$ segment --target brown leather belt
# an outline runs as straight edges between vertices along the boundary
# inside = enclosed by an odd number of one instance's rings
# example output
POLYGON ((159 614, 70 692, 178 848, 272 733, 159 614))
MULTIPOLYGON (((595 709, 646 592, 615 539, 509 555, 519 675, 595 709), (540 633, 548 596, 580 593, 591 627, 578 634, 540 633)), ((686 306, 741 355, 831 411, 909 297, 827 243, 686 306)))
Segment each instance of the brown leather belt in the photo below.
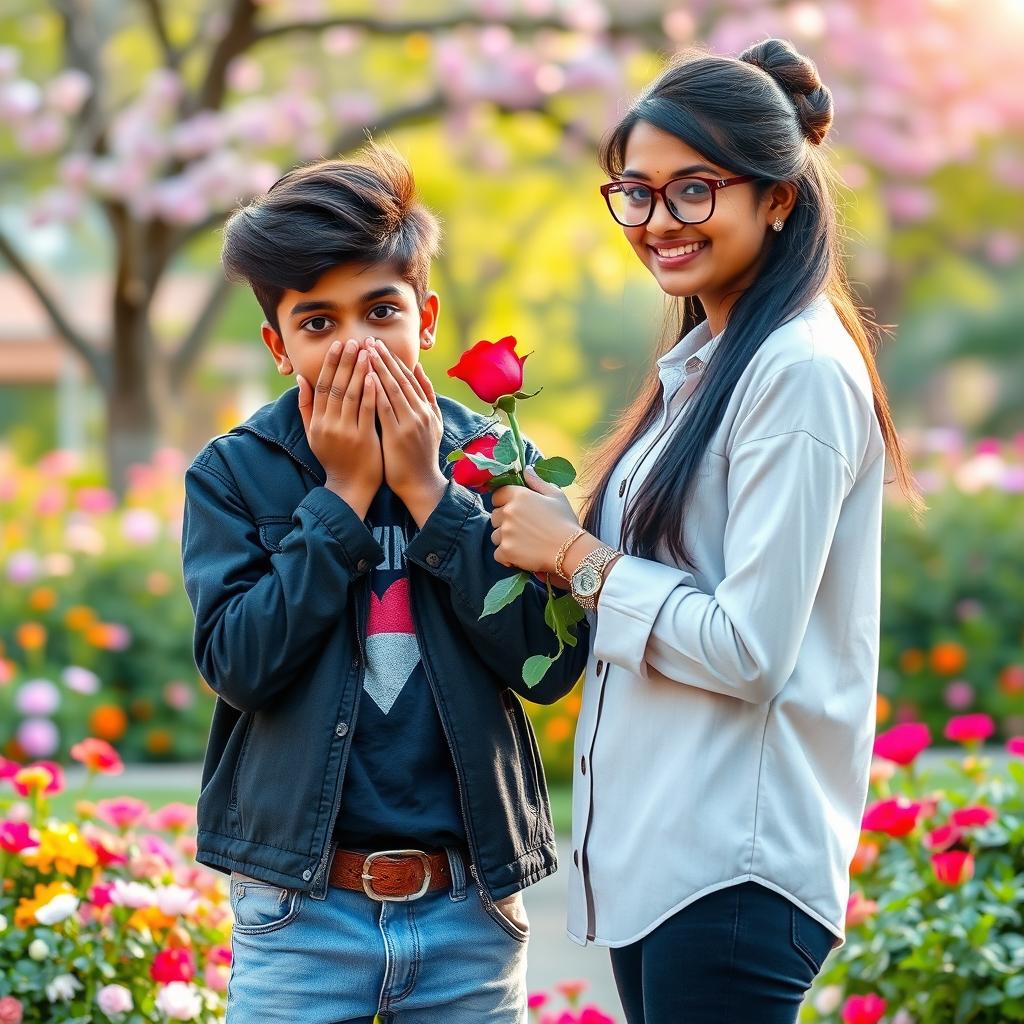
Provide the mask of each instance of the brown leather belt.
POLYGON ((451 888, 451 877, 448 857, 445 852, 429 854, 419 850, 404 849, 383 851, 367 854, 338 849, 334 856, 329 875, 329 883, 335 887, 362 892, 374 900, 402 902, 415 900, 430 892, 451 888))

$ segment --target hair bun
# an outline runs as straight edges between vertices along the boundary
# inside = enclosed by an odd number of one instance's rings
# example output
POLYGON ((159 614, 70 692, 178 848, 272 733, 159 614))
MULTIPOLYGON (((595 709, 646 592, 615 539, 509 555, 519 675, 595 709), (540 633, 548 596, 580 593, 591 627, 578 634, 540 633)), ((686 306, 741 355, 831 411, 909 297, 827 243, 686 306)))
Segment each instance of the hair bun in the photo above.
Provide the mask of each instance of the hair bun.
POLYGON ((833 107, 831 91, 822 83, 815 63, 800 53, 786 40, 769 38, 746 49, 740 56, 741 60, 763 70, 777 82, 793 101, 804 136, 815 146, 823 141, 832 123, 833 107))

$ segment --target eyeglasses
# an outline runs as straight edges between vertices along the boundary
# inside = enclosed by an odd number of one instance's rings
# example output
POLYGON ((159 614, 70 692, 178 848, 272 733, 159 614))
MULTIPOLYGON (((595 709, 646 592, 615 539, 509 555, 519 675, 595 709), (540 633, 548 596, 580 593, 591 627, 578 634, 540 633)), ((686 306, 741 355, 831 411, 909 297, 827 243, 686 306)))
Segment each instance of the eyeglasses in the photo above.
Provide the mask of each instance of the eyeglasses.
POLYGON ((640 181, 618 180, 601 185, 600 190, 614 219, 622 226, 631 227, 646 225, 653 215, 656 197, 661 196, 666 208, 675 219, 684 224, 698 224, 707 221, 714 213, 716 192, 725 187, 755 180, 754 175, 742 175, 724 179, 713 179, 698 177, 683 177, 674 179, 659 188, 640 181))

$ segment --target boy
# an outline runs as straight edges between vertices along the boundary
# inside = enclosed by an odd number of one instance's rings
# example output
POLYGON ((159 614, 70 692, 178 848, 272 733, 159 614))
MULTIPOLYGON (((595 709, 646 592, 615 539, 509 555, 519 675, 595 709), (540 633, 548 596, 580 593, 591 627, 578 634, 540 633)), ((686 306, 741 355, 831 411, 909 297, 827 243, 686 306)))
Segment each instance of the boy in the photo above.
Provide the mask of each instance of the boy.
POLYGON ((516 693, 549 703, 569 691, 586 665, 586 638, 556 662, 541 685, 529 692, 519 677, 524 658, 553 647, 539 583, 501 612, 480 620, 485 593, 509 571, 494 560, 488 501, 448 478, 447 454, 494 428, 493 422, 434 392, 417 356, 433 344, 440 300, 426 285, 439 234, 436 220, 416 199, 411 173, 400 157, 371 146, 357 162, 328 161, 288 172, 265 196, 238 210, 226 225, 222 259, 229 276, 249 282, 267 318, 261 332, 281 374, 296 373, 299 385, 205 447, 187 473, 183 559, 186 588, 196 616, 195 653, 199 669, 217 694, 199 801, 198 861, 230 873, 234 959, 228 995, 228 1024, 366 1022, 469 1024, 525 1022, 525 944, 529 934, 520 891, 557 868, 550 813, 536 741, 516 693))

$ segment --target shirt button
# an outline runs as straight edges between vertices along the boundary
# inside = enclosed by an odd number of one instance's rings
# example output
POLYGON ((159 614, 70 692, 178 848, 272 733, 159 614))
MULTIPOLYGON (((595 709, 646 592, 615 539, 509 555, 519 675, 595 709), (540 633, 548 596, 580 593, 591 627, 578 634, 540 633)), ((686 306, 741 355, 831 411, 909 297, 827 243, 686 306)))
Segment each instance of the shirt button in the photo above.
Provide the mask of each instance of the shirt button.
POLYGON ((579 868, 579 851, 574 849, 573 856, 573 861, 575 866, 579 868))
POLYGON ((584 776, 586 773, 586 760, 585 756, 581 756, 581 762, 580 766, 581 768, 581 772, 584 776))
POLYGON ((435 568, 440 565, 441 558, 436 552, 431 552, 426 555, 425 560, 428 566, 435 568))
POLYGON ((336 727, 336 736, 340 738, 346 736, 349 730, 348 724, 344 722, 340 722, 336 727))
POLYGON ((358 572, 362 573, 366 572, 370 568, 369 563, 367 559, 363 558, 357 562, 356 568, 358 572))
POLYGON ((309 869, 304 870, 302 877, 305 881, 309 881, 312 877, 312 871, 309 869))
POLYGON ((597 662, 595 667, 596 675, 600 676, 604 669, 604 661, 599 659, 597 662))

